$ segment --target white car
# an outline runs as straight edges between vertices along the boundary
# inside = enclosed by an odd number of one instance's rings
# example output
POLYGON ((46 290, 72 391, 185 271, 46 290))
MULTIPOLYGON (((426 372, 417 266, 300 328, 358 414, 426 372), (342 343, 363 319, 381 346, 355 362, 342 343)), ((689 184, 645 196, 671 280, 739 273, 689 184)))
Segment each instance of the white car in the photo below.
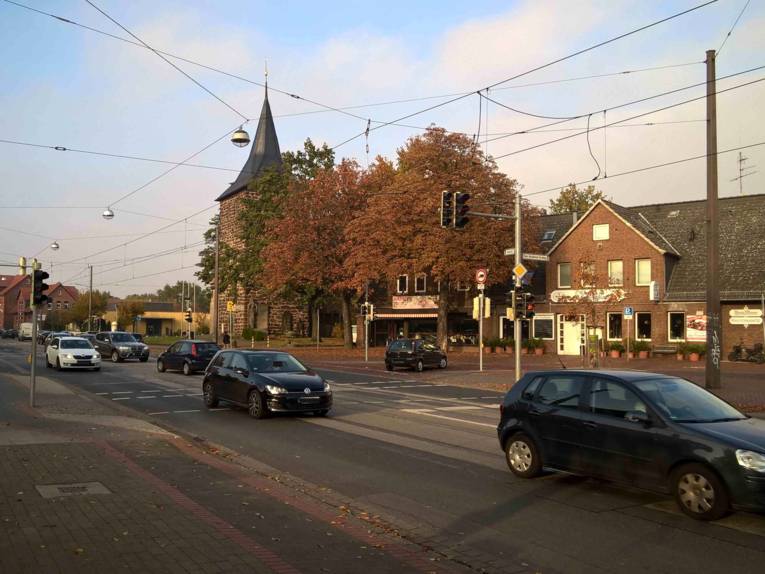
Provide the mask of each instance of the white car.
POLYGON ((63 336, 59 337, 54 337, 46 349, 46 366, 50 368, 54 367, 59 370, 63 368, 90 368, 96 371, 100 370, 101 361, 101 357, 99 353, 87 339, 80 337, 63 336))

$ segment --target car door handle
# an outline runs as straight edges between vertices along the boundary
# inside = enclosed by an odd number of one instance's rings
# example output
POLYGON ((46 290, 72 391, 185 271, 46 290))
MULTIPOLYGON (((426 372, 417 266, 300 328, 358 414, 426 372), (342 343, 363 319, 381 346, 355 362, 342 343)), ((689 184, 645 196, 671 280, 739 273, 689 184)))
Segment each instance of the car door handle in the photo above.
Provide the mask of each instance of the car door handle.
POLYGON ((595 423, 590 421, 586 421, 582 423, 584 427, 590 429, 594 429, 598 427, 599 426, 595 423))

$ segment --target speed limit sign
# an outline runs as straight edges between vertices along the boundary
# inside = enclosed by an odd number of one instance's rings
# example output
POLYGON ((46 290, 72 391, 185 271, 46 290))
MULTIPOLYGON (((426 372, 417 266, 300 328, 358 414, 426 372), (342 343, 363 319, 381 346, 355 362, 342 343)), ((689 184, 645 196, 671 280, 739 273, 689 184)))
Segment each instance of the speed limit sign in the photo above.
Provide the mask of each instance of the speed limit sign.
POLYGON ((476 282, 479 285, 484 285, 486 282, 488 274, 488 270, 486 269, 478 269, 475 276, 476 282))

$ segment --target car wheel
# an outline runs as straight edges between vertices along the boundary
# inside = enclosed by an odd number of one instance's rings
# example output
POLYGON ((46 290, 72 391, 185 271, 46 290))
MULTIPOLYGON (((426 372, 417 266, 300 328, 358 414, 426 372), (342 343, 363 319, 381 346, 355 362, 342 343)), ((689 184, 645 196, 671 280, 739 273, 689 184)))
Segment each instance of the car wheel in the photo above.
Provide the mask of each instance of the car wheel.
POLYGON ((60 371, 62 369, 61 364, 59 358, 57 358, 56 361, 55 367, 57 371, 60 371))
POLYGON ((512 473, 517 476, 523 478, 532 478, 539 475, 542 469, 542 461, 535 443, 531 438, 524 434, 520 433, 511 437, 507 442, 505 447, 506 461, 512 473))
POLYGON ((322 409, 324 410, 316 411, 315 413, 316 415, 321 417, 325 417, 329 414, 330 410, 331 409, 322 409))
POLYGON ((268 414, 268 409, 263 396, 258 390, 254 390, 249 394, 248 409, 249 415, 254 418, 259 419, 267 418, 268 414))
POLYGON ((386 371, 393 371, 394 369, 394 368, 392 364, 393 363, 387 362, 385 364, 386 371))
POLYGON ((725 516, 730 510, 729 497, 725 486, 718 476, 711 469, 704 465, 695 463, 681 466, 672 473, 671 484, 676 501, 681 510, 689 517, 699 520, 716 520, 725 516))
POLYGON ((160 360, 157 360, 157 371, 161 373, 165 372, 166 369, 164 363, 162 359, 158 359, 160 360))
POLYGON ((46 368, 51 368, 52 366, 48 358, 47 353, 45 356, 45 364, 46 368))
POLYGON ((203 395, 205 406, 208 408, 214 408, 219 405, 219 401, 216 395, 210 382, 205 382, 203 386, 203 395))
POLYGON ((190 367, 189 363, 185 362, 184 363, 182 369, 183 374, 186 376, 190 376, 192 373, 191 367, 190 367))
POLYGON ((418 372, 422 372, 424 368, 424 365, 422 360, 418 360, 416 364, 415 369, 418 372))
POLYGON ((444 369, 447 367, 447 359, 446 357, 442 357, 439 363, 439 368, 444 369))
POLYGON ((111 359, 113 363, 117 363, 121 361, 118 351, 116 351, 116 350, 111 353, 111 359))

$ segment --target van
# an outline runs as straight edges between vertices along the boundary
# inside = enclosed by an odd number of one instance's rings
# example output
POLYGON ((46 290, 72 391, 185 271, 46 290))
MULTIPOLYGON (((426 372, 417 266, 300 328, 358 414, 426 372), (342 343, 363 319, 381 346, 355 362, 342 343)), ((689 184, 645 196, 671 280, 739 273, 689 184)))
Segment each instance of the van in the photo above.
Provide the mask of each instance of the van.
POLYGON ((31 322, 27 322, 19 324, 18 335, 18 341, 31 340, 32 336, 33 325, 31 322))

